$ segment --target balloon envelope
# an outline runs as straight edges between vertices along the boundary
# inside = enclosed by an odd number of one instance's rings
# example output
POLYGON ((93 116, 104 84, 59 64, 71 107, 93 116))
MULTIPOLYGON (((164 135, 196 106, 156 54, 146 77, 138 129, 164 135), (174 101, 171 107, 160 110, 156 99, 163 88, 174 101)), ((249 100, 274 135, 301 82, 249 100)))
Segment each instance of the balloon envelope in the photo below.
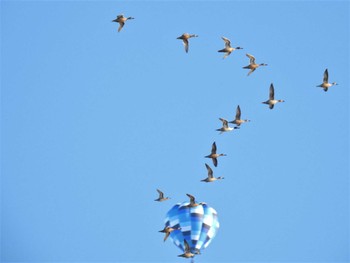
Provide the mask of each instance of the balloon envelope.
POLYGON ((185 238, 190 247, 192 253, 198 254, 199 251, 207 247, 215 236, 219 228, 219 223, 216 211, 205 203, 201 203, 197 206, 193 207, 188 207, 189 203, 185 202, 183 203, 179 203, 170 209, 166 215, 165 225, 174 228, 182 228, 179 230, 175 230, 170 233, 170 238, 177 247, 184 251, 184 240, 185 238))

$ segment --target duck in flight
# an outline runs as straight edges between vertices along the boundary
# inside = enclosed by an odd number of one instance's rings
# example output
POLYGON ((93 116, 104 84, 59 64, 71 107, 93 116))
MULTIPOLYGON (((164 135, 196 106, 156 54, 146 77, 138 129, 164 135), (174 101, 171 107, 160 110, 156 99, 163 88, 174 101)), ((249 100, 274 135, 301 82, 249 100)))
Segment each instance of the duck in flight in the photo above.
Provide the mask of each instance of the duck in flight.
POLYGON ((170 197, 164 197, 164 193, 158 189, 156 189, 159 195, 160 196, 156 199, 154 200, 160 202, 165 201, 170 199, 170 197))
POLYGON ((187 241, 186 240, 185 238, 184 240, 184 253, 180 255, 178 255, 178 257, 191 258, 192 258, 196 255, 195 254, 191 252, 190 247, 187 241))
POLYGON ((218 162, 217 159, 217 158, 221 156, 225 156, 227 155, 222 153, 220 154, 215 153, 217 152, 217 147, 215 142, 213 142, 211 152, 212 153, 204 157, 207 158, 211 158, 215 167, 217 167, 218 162))
POLYGON ((240 126, 242 123, 249 122, 251 121, 247 119, 241 119, 241 110, 239 105, 238 104, 236 111, 235 119, 234 120, 229 122, 229 123, 236 124, 238 126, 240 126))
POLYGON ((332 87, 330 86, 339 85, 335 82, 331 83, 328 82, 328 70, 327 68, 324 72, 323 83, 317 86, 318 87, 319 87, 323 88, 326 93, 328 89, 328 88, 332 87))
POLYGON ((189 43, 188 39, 194 37, 198 37, 198 35, 186 33, 182 34, 181 36, 177 37, 177 39, 181 39, 183 42, 185 49, 186 53, 188 53, 189 47, 189 43))
POLYGON ((216 177, 213 176, 213 171, 209 165, 205 163, 205 165, 207 169, 208 173, 208 177, 200 181, 205 182, 213 182, 217 180, 224 179, 224 177, 220 177, 222 176, 216 178, 216 177))
POLYGON ((167 226, 165 227, 164 228, 164 229, 159 231, 159 232, 164 233, 165 233, 164 242, 166 241, 170 234, 172 232, 176 230, 181 230, 181 228, 175 228, 167 226))
POLYGON ((124 15, 122 14, 118 15, 117 14, 117 18, 113 20, 112 21, 112 22, 116 22, 120 24, 119 25, 118 32, 122 31, 121 30, 124 26, 126 21, 128 20, 135 19, 132 17, 124 17, 124 15))
POLYGON ((261 103, 266 104, 268 104, 270 109, 273 109, 275 104, 276 104, 280 102, 286 102, 283 100, 278 100, 274 99, 274 88, 273 83, 271 83, 270 88, 269 95, 269 99, 266 101, 261 103))
POLYGON ((222 38, 225 43, 225 48, 217 51, 220 52, 224 52, 225 54, 223 58, 224 59, 231 54, 234 50, 239 49, 244 49, 240 47, 233 48, 232 46, 231 48, 231 43, 229 39, 225 37, 222 37, 222 38))
POLYGON ((255 62, 255 58, 254 56, 247 53, 246 55, 250 60, 250 64, 242 68, 246 69, 250 69, 250 70, 247 75, 248 76, 255 71, 258 67, 262 66, 266 66, 268 65, 264 63, 258 64, 255 62))

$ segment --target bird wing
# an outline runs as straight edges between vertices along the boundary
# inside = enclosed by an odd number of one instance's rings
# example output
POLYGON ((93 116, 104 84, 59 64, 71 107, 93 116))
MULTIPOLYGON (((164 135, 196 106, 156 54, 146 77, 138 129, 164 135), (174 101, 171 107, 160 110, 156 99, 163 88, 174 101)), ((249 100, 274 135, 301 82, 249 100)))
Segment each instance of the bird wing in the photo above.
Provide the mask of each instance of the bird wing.
POLYGON ((223 57, 224 60, 227 56, 228 57, 231 53, 231 52, 227 52, 223 57))
POLYGON ((208 173, 208 178, 213 178, 213 171, 209 165, 207 164, 204 165, 206 166, 208 173))
POLYGON ((251 68, 247 75, 248 76, 256 70, 256 68, 251 68))
POLYGON ((274 87, 272 82, 270 86, 269 98, 270 100, 274 100, 274 87))
POLYGON ((183 39, 183 43, 185 48, 186 53, 188 53, 189 48, 189 44, 188 39, 183 39))
POLYGON ((125 23, 126 22, 119 21, 119 25, 118 32, 120 32, 123 27, 125 23))
POLYGON ((323 83, 328 83, 328 69, 326 69, 324 73, 323 83))
POLYGON ((211 153, 214 154, 215 154, 217 150, 216 143, 214 142, 213 141, 211 153))
POLYGON ((222 38, 225 43, 225 47, 231 47, 231 43, 229 39, 225 37, 222 37, 222 38))
POLYGON ((240 120, 241 116, 241 110, 239 105, 238 105, 236 110, 236 114, 235 118, 236 120, 240 120))
POLYGON ((247 53, 246 55, 250 60, 250 64, 255 64, 255 57, 247 53))
POLYGON ((188 242, 187 243, 186 239, 184 239, 185 253, 188 252, 190 252, 190 248, 188 242))
POLYGON ((166 232, 164 239, 164 243, 166 241, 170 234, 170 232, 166 232))
POLYGON ((164 193, 158 189, 157 190, 158 194, 159 192, 159 198, 164 198, 164 193))
POLYGON ((214 166, 217 167, 218 161, 217 163, 217 158, 212 158, 214 166))
POLYGON ((222 122, 223 123, 223 127, 226 128, 228 128, 228 121, 226 119, 220 118, 219 118, 222 122))
POLYGON ((195 203, 195 197, 189 194, 185 194, 190 198, 190 203, 193 204, 195 203))

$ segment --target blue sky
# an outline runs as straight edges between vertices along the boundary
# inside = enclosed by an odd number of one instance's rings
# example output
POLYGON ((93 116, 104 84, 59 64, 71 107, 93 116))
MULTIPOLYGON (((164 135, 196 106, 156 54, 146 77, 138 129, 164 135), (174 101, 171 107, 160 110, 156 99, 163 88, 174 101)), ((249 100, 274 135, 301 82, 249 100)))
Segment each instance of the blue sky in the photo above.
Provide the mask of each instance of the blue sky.
POLYGON ((188 262, 176 256, 182 252, 169 241, 163 243, 163 236, 157 231, 163 228, 165 214, 175 203, 187 201, 186 192, 217 209, 221 227, 215 239, 195 262, 349 262, 349 1, 29 1, 1 1, 1 262, 188 262), (215 130, 221 126, 220 117, 232 119, 238 104, 242 110, 242 117, 252 120, 231 133, 219 135, 215 130), (204 156, 209 153, 214 140, 220 152, 226 153, 215 169, 204 156), (224 48, 221 36, 229 38, 234 46, 242 46, 244 50, 235 50, 225 61, 217 50, 224 48), (254 54, 258 63, 268 63, 247 78, 247 70, 241 68, 249 63, 246 53, 254 54), (272 111, 261 102, 267 100, 270 83, 275 85, 275 97, 287 101, 276 105, 272 111), (215 176, 224 176, 225 180, 207 184, 199 182, 206 176, 205 162, 212 166, 215 176), (118 33, 117 24, 110 22, 120 13, 135 17, 118 33), (198 34, 198 38, 190 39, 190 49, 187 55, 181 42, 175 38, 186 32, 198 34), (328 68, 330 81, 340 83, 326 92, 315 86, 322 83, 323 73, 328 68), (157 195, 156 188, 162 189, 172 200, 162 203, 153 202, 157 195))

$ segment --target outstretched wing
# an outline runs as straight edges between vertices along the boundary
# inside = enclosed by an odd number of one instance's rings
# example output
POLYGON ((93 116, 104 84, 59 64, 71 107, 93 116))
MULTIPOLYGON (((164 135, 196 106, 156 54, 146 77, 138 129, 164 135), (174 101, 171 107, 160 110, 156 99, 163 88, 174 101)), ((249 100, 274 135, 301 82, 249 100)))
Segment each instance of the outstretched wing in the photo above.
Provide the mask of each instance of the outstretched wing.
POLYGON ((190 203, 193 204, 195 203, 195 197, 189 194, 185 194, 190 198, 190 203))
POLYGON ((324 73, 323 83, 328 83, 328 69, 326 69, 324 73))
POLYGON ((223 123, 223 127, 226 128, 228 128, 228 121, 226 119, 220 118, 219 118, 222 122, 223 123))
POLYGON ((166 232, 164 239, 164 243, 166 241, 170 234, 170 232, 166 232))
POLYGON ((229 39, 225 37, 222 37, 222 38, 225 43, 225 47, 231 47, 231 43, 229 39))
POLYGON ((251 68, 247 75, 248 76, 256 70, 256 68, 251 68))
POLYGON ((214 143, 213 141, 211 153, 214 154, 216 154, 217 149, 215 141, 214 143))
POLYGON ((186 53, 188 53, 189 48, 189 44, 188 39, 183 39, 183 43, 185 48, 186 53))
POLYGON ((159 192, 159 198, 164 198, 164 193, 158 189, 157 190, 158 194, 159 192))
POLYGON ((209 165, 205 163, 206 169, 207 167, 208 174, 208 178, 213 178, 213 171, 209 165))
POLYGON ((217 163, 217 158, 212 158, 214 166, 217 167, 218 161, 217 163))
POLYGON ((241 110, 239 105, 238 105, 236 110, 236 114, 235 118, 236 120, 240 120, 241 116, 241 110))
POLYGON ((246 55, 250 60, 250 64, 255 64, 255 57, 254 56, 247 53, 246 55))
POLYGON ((270 86, 269 98, 270 100, 274 100, 274 87, 272 82, 270 86))
POLYGON ((123 27, 125 23, 126 22, 120 21, 119 20, 119 25, 118 32, 120 32, 123 27))
POLYGON ((184 241, 185 253, 188 252, 190 252, 190 248, 188 243, 185 238, 184 241))

